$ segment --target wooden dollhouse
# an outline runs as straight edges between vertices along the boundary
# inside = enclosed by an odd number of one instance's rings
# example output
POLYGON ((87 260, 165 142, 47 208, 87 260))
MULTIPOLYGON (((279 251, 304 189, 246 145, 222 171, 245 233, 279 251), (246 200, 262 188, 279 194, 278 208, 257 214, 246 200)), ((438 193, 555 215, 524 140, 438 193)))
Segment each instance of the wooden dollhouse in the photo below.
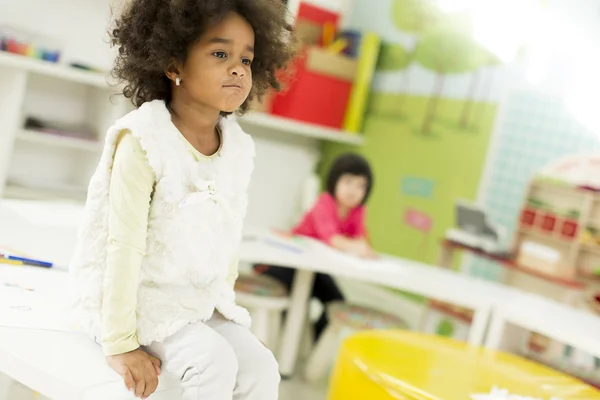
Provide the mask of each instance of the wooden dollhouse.
MULTIPOLYGON (((526 192, 519 218, 518 227, 513 237, 513 246, 517 264, 529 270, 555 278, 579 283, 584 289, 579 296, 559 299, 577 307, 585 308, 596 313, 599 308, 596 300, 600 287, 600 156, 568 156, 548 166, 532 179, 526 192)), ((529 286, 529 290, 537 288, 529 286)))
POLYGON ((540 177, 532 181, 527 192, 526 200, 520 215, 519 226, 514 237, 514 247, 518 264, 540 272, 560 277, 594 281, 600 277, 600 191, 540 177))

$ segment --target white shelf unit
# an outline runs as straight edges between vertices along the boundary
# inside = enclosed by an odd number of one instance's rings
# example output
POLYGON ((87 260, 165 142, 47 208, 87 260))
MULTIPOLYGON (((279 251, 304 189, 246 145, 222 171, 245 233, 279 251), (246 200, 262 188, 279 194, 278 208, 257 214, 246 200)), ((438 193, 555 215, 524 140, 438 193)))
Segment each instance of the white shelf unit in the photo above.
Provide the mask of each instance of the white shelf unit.
POLYGON ((325 141, 336 142, 354 145, 362 145, 364 141, 362 134, 352 133, 335 129, 307 123, 259 112, 251 112, 237 119, 238 123, 245 129, 249 131, 261 130, 261 133, 268 134, 270 133, 279 135, 283 134, 292 135, 325 141))
POLYGON ((74 137, 63 136, 29 129, 24 129, 17 135, 16 140, 25 142, 43 144, 50 146, 65 147, 65 148, 76 149, 93 153, 99 153, 102 149, 102 144, 100 141, 91 139, 85 139, 74 137))
POLYGON ((118 90, 110 85, 105 74, 83 70, 0 51, 0 197, 35 199, 58 199, 83 200, 90 177, 100 156, 105 132, 110 125, 129 110, 126 99, 116 95, 118 90), (72 124, 84 127, 85 137, 69 137, 26 128, 25 123, 27 117, 54 123, 72 124))
POLYGON ((104 74, 75 68, 57 63, 53 63, 41 60, 0 51, 0 66, 7 68, 15 68, 20 70, 43 75, 100 88, 106 88, 109 81, 108 74, 104 74))
POLYGON ((38 185, 36 186, 26 183, 21 184, 18 182, 14 182, 5 187, 4 197, 10 199, 20 199, 46 201, 70 201, 81 202, 85 197, 86 193, 86 189, 82 187, 65 185, 63 186, 59 186, 55 183, 50 187, 46 187, 38 185))

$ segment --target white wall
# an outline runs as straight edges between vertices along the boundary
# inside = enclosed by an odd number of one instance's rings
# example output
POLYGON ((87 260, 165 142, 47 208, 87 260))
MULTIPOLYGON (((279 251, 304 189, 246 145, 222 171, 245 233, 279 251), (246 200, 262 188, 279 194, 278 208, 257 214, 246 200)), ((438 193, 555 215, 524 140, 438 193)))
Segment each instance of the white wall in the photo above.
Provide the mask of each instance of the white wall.
POLYGON ((263 131, 243 126, 246 131, 253 136, 256 146, 255 168, 249 190, 249 203, 246 223, 253 226, 271 227, 281 229, 288 229, 299 220, 301 211, 301 194, 305 181, 315 169, 320 156, 320 146, 318 140, 290 136, 280 133, 263 131))

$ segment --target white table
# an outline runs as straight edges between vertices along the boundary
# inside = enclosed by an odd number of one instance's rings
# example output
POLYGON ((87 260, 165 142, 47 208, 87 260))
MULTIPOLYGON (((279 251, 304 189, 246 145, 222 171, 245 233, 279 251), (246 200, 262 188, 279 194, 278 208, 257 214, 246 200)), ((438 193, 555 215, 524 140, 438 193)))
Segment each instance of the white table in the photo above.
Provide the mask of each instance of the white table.
POLYGON ((529 331, 534 331, 594 356, 600 358, 600 317, 584 310, 576 309, 559 303, 553 300, 526 293, 521 293, 513 296, 511 300, 497 305, 494 310, 485 344, 486 346, 494 349, 513 350, 519 350, 523 343, 525 334, 529 331))
POLYGON ((53 261, 59 269, 66 270, 75 246, 79 222, 83 214, 83 207, 75 203, 32 202, 0 199, 0 249, 7 247, 26 253, 41 260, 53 261))
POLYGON ((295 366, 311 288, 315 273, 319 272, 337 276, 385 286, 414 293, 474 310, 473 321, 468 339, 469 343, 476 345, 483 344, 484 336, 492 308, 511 297, 517 290, 499 284, 478 279, 440 268, 405 259, 384 256, 378 260, 363 260, 344 254, 318 242, 307 238, 300 241, 276 234, 268 230, 251 230, 241 245, 240 261, 290 267, 297 270, 291 292, 291 306, 288 313, 278 358, 282 375, 287 376, 292 374, 295 366))
MULTIPOLYGON (((72 331, 68 316, 67 293, 68 276, 66 272, 35 267, 20 267, 0 265, 0 372, 14 379, 52 399, 61 400, 133 400, 134 396, 126 390, 122 379, 106 365, 100 346, 92 342, 87 336, 72 331)), ((156 394, 151 397, 152 400, 175 400, 180 386, 178 379, 162 376, 156 394)), ((6 394, 0 392, 0 399, 9 398, 6 394)))
MULTIPOLYGON (((18 381, 52 399, 61 400, 134 400, 133 396, 126 390, 122 379, 106 365, 101 348, 84 335, 72 332, 68 317, 67 298, 68 275, 65 270, 75 246, 77 227, 81 214, 81 206, 72 204, 0 201, 0 248, 8 247, 34 257, 56 263, 57 267, 50 270, 36 267, 20 267, 0 265, 0 372, 18 381)), ((173 400, 180 387, 178 380, 163 376, 152 400, 173 400)), ((0 393, 0 399, 8 398, 5 393, 0 393)))

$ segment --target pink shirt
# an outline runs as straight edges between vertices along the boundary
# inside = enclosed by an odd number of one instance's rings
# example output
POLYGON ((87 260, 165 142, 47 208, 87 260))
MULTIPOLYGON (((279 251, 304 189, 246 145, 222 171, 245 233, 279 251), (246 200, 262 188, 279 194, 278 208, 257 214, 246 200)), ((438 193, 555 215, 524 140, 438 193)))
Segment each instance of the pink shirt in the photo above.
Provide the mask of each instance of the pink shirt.
POLYGON ((341 235, 350 238, 360 238, 366 236, 366 230, 364 222, 365 218, 365 206, 360 206, 350 211, 346 218, 342 220, 338 214, 337 205, 334 199, 330 194, 326 192, 321 195, 313 207, 303 218, 299 225, 294 228, 292 232, 293 234, 311 237, 322 241, 329 244, 332 237, 336 235, 341 235))

